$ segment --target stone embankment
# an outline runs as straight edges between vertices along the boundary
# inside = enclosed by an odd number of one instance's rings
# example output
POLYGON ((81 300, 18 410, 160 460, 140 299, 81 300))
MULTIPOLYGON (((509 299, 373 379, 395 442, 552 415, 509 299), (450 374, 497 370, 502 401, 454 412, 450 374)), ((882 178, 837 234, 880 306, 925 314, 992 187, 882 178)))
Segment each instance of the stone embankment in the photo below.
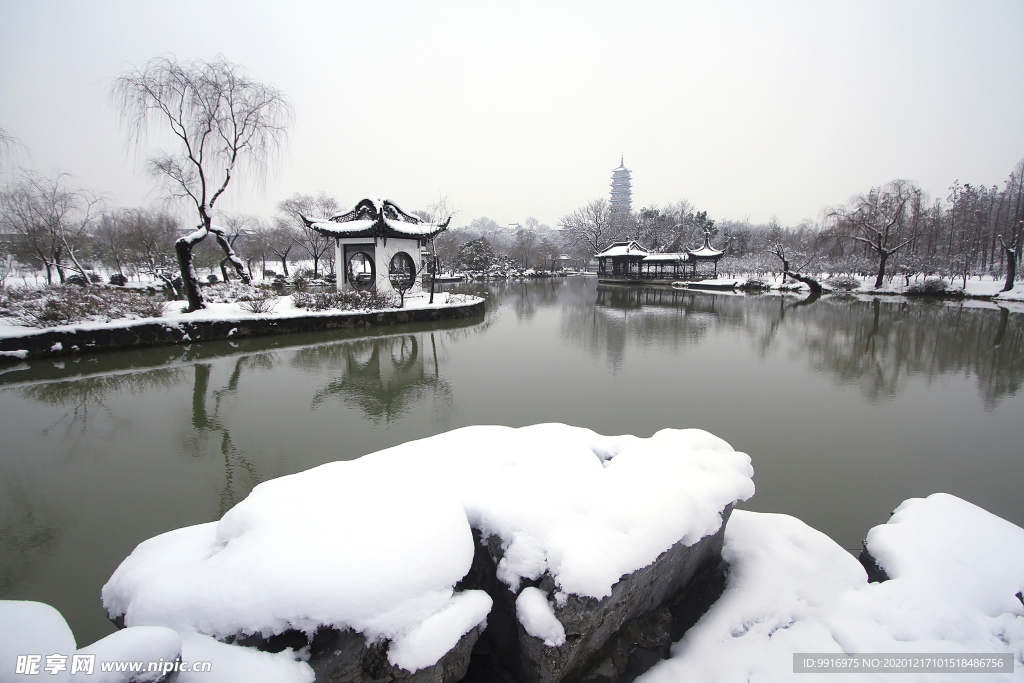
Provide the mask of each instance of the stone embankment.
POLYGON ((464 319, 484 315, 484 302, 480 300, 473 303, 449 306, 358 313, 316 314, 292 316, 256 317, 227 320, 200 320, 132 321, 119 326, 86 325, 47 329, 37 333, 13 337, 0 338, 0 360, 14 361, 25 359, 51 358, 78 354, 168 345, 184 344, 306 332, 353 329, 400 324, 464 319))

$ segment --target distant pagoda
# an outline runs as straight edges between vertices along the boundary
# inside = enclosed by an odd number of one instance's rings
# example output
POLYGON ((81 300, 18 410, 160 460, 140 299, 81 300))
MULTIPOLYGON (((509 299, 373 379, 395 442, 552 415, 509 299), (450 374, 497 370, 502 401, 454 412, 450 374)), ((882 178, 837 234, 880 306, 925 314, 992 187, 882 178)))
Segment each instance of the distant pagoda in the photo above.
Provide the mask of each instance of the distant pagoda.
POLYGON ((613 170, 610 199, 611 208, 613 212, 619 213, 623 215, 627 215, 631 212, 632 206, 631 178, 630 171, 624 165, 624 157, 620 157, 620 166, 613 170))

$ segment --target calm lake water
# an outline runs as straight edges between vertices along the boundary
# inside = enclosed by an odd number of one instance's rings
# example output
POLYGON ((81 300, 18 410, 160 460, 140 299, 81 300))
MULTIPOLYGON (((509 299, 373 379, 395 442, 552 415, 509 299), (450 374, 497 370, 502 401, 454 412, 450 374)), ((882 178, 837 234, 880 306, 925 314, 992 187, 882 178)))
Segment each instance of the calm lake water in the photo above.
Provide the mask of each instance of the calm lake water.
POLYGON ((0 380, 0 598, 40 600, 63 612, 82 646, 113 631, 100 604, 99 589, 138 542, 171 529, 217 519, 261 481, 467 425, 563 422, 605 433, 647 436, 664 427, 697 427, 713 432, 753 458, 757 494, 744 508, 796 515, 848 548, 858 548, 866 532, 904 499, 945 490, 1023 526, 1024 315, 987 304, 826 297, 806 306, 793 297, 736 295, 597 285, 594 277, 456 287, 488 298, 485 318, 457 324, 392 327, 362 334, 337 332, 165 348, 4 367, 0 380))

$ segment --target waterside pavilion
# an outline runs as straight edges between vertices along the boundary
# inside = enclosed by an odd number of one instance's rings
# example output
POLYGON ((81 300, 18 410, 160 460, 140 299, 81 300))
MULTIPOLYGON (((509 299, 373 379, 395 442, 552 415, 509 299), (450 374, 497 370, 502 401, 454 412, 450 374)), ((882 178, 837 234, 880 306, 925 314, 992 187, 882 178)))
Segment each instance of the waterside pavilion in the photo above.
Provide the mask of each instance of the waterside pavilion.
POLYGON ((599 282, 625 283, 638 282, 650 282, 697 281, 717 277, 717 263, 725 253, 710 246, 710 231, 705 230, 704 244, 698 248, 675 253, 652 253, 635 241, 613 243, 597 255, 599 282))
POLYGON ((337 284, 338 290, 419 291, 424 262, 422 251, 433 237, 447 229, 450 218, 442 224, 429 223, 404 211, 390 199, 367 196, 348 210, 328 218, 317 219, 301 216, 306 225, 324 235, 335 238, 337 284))

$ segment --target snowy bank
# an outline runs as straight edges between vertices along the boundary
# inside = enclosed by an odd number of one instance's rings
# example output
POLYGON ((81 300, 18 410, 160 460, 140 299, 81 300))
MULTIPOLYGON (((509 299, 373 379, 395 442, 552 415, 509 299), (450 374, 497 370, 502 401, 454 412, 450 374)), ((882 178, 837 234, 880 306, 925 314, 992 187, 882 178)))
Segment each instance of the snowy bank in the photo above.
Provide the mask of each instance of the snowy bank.
POLYGON ((95 351, 237 339, 242 337, 259 336, 467 318, 484 315, 484 302, 480 297, 435 293, 435 303, 430 304, 427 295, 407 296, 404 308, 373 311, 309 311, 292 307, 290 297, 283 297, 275 311, 270 313, 251 313, 244 311, 239 303, 210 303, 207 308, 191 313, 181 313, 182 301, 168 302, 165 317, 157 318, 84 323, 44 329, 7 325, 0 327, 0 361, 55 357, 95 351))
MULTIPOLYGON (((942 493, 902 503, 887 524, 873 528, 868 535, 865 547, 890 580, 870 584, 861 563, 826 536, 791 516, 735 511, 727 528, 723 555, 730 567, 725 593, 673 649, 673 658, 658 665, 641 679, 645 683, 666 683, 687 680, 705 681, 880 680, 879 674, 794 674, 793 653, 930 653, 1013 653, 1017 674, 972 675, 963 680, 1021 680, 1024 676, 1024 607, 1015 595, 1024 579, 1024 530, 956 497, 942 493)), ((948 674, 916 674, 900 677, 907 680, 950 680, 948 674)))
POLYGON ((227 640, 265 644, 275 636, 310 649, 310 666, 325 680, 353 667, 343 654, 354 651, 358 667, 391 667, 389 677, 410 680, 404 672, 430 671, 430 680, 459 680, 482 627, 514 631, 519 641, 531 643, 524 658, 531 680, 554 680, 591 663, 588 659, 623 623, 658 607, 662 600, 684 586, 706 560, 714 560, 727 511, 754 493, 750 458, 702 430, 662 430, 649 438, 601 436, 587 429, 551 424, 516 429, 492 426, 470 427, 262 483, 219 521, 176 530, 143 542, 117 569, 101 593, 108 613, 128 626, 157 625, 227 640), (593 634, 578 631, 588 612, 600 616, 593 634), (563 620, 562 636, 553 622, 563 620))

